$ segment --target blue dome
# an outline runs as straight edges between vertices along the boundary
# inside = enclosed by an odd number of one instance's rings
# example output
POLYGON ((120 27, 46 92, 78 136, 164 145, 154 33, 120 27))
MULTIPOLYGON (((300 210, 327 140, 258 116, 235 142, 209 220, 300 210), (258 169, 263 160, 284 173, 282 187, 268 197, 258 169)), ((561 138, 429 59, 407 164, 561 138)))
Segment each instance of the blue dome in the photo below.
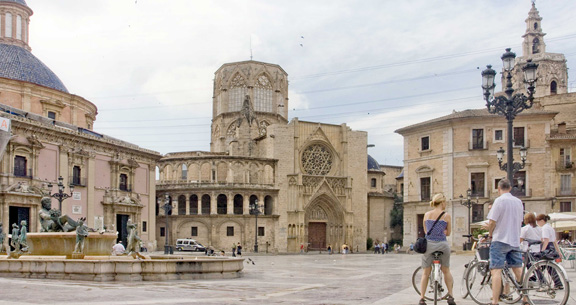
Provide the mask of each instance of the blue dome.
POLYGON ((27 5, 25 1, 26 0, 0 0, 0 2, 8 2, 17 3, 22 5, 27 6, 27 5))
MULTIPOLYGON (((69 93, 67 89, 58 77, 43 63, 30 52, 27 50, 18 46, 4 44, 0 43, 0 77, 16 80, 28 82, 69 93)), ((24 1, 14 1, 19 2, 25 3, 24 1)))
POLYGON ((381 171, 379 163, 372 157, 369 155, 368 154, 367 163, 367 169, 370 170, 374 170, 381 171))

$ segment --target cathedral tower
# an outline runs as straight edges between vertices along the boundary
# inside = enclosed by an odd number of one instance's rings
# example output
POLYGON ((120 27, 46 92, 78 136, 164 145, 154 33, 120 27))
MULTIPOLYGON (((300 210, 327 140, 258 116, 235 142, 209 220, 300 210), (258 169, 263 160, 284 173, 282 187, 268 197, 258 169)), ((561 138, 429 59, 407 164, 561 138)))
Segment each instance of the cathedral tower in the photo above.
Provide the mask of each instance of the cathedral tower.
MULTIPOLYGON (((522 50, 522 56, 517 57, 516 60, 513 78, 514 89, 518 92, 526 93, 526 88, 523 82, 523 76, 522 67, 526 64, 527 60, 531 60, 539 65, 537 71, 537 75, 538 79, 535 84, 535 91, 534 96, 539 97, 551 95, 567 93, 568 76, 566 60, 564 54, 546 52, 546 45, 544 39, 545 33, 542 32, 542 19, 533 2, 526 21, 526 32, 522 37, 524 38, 522 50)), ((502 88, 505 88, 505 78, 502 78, 502 88)))
POLYGON ((265 147, 259 147, 259 142, 267 136, 267 126, 274 124, 288 124, 288 90, 287 73, 278 65, 254 61, 248 61, 225 64, 216 71, 214 80, 212 133, 211 138, 211 152, 227 153, 234 156, 262 157, 265 147))

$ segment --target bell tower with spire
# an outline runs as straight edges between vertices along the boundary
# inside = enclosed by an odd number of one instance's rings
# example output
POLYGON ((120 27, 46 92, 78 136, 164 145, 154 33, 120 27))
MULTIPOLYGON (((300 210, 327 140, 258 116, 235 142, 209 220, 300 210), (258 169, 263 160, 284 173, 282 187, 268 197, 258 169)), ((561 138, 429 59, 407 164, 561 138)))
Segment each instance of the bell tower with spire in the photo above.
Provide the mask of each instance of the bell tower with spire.
MULTIPOLYGON (((531 60, 538 65, 537 74, 538 79, 534 85, 535 89, 534 97, 540 97, 567 93, 568 76, 566 60, 564 54, 558 53, 550 53, 546 51, 546 46, 544 36, 547 34, 542 31, 542 20, 533 0, 526 22, 526 33, 522 36, 524 40, 522 46, 522 56, 517 57, 516 60, 513 78, 514 89, 518 92, 526 93, 526 88, 523 82, 523 76, 522 67, 526 65, 527 60, 531 60)), ((503 79, 503 89, 505 86, 503 77, 503 79)))

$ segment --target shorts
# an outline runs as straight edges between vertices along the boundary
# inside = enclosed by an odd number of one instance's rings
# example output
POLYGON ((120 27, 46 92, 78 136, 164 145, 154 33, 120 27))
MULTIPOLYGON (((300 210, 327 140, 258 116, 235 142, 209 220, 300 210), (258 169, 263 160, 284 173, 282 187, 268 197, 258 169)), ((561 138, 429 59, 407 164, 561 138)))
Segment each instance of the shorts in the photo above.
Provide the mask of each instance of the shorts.
POLYGON ((422 268, 432 267, 431 266, 433 262, 433 257, 432 253, 436 251, 442 251, 443 255, 440 258, 441 265, 445 267, 450 267, 450 246, 448 241, 433 241, 427 240, 427 250, 422 256, 422 268))
POLYGON ((493 241, 490 246, 490 269, 503 269, 506 263, 511 268, 517 268, 522 267, 523 262, 522 259, 522 253, 515 251, 520 251, 519 247, 513 247, 508 244, 496 241, 493 241))

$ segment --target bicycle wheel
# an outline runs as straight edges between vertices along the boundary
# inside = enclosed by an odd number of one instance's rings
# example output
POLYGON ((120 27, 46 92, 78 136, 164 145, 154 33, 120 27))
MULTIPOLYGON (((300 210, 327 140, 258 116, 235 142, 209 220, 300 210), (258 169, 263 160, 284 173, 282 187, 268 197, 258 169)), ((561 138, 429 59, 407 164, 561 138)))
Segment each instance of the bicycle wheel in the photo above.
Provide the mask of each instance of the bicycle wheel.
POLYGON ((568 282, 559 266, 550 261, 539 261, 532 266, 528 271, 524 279, 523 285, 527 290, 525 291, 531 304, 554 304, 563 305, 567 303, 570 291, 569 282, 568 282))
MULTIPOLYGON (((414 272, 412 278, 412 283, 414 288, 418 295, 420 295, 420 289, 421 281, 423 270, 420 266, 414 272)), ((432 301, 435 299, 434 294, 434 286, 430 276, 428 283, 426 291, 424 296, 426 300, 432 301)), ((442 300, 447 296, 448 292, 446 288, 444 288, 444 284, 442 281, 442 275, 438 284, 439 285, 438 290, 438 297, 437 295, 438 300, 442 300)))
POLYGON ((469 292, 469 296, 478 304, 482 305, 487 304, 491 304, 492 294, 491 280, 491 276, 489 267, 489 263, 484 261, 479 261, 470 266, 467 275, 466 280, 466 284, 469 292))
POLYGON ((510 269, 507 274, 503 269, 501 278, 502 278, 501 292, 500 296, 500 300, 508 304, 514 304, 520 301, 521 297, 520 291, 519 291, 512 281, 510 277, 516 277, 510 269))
POLYGON ((464 299, 468 297, 469 293, 466 283, 467 274, 470 269, 470 265, 471 267, 477 261, 475 256, 471 261, 466 264, 465 267, 462 278, 461 283, 460 290, 462 298, 464 299))

